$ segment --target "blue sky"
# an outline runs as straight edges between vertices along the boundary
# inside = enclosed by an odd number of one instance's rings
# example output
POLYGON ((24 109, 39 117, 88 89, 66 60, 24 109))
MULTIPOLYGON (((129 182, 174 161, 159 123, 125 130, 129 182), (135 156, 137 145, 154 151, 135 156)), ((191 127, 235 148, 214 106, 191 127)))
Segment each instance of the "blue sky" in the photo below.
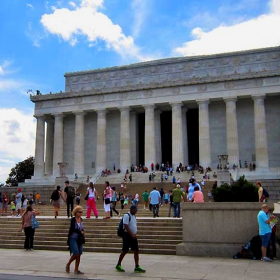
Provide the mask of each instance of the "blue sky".
POLYGON ((199 55, 275 46, 280 45, 280 0, 124 0, 74 0, 70 1, 16 0, 0 0, 0 117, 1 132, 0 147, 0 183, 5 181, 11 168, 18 162, 30 155, 34 155, 35 135, 35 121, 33 117, 33 104, 29 99, 28 89, 39 90, 44 93, 64 91, 64 73, 126 64, 168 57, 199 55))

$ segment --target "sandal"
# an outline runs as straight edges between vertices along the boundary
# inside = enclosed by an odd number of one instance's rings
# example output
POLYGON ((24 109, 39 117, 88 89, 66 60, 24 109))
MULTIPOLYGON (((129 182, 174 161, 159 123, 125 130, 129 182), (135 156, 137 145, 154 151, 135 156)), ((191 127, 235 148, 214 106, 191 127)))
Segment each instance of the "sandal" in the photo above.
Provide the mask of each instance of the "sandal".
POLYGON ((66 273, 70 273, 70 267, 66 265, 65 269, 66 273))
POLYGON ((85 274, 79 270, 78 271, 74 271, 74 274, 82 274, 80 275, 85 274))

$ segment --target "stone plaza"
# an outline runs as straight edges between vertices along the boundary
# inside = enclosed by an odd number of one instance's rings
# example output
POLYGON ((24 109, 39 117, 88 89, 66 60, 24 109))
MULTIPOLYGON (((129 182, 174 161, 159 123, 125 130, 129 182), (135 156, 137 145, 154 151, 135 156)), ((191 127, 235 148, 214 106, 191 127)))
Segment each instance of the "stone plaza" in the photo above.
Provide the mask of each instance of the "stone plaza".
POLYGON ((124 172, 133 164, 150 167, 152 163, 170 162, 175 169, 179 164, 188 165, 198 164, 204 167, 216 168, 219 162, 218 155, 227 155, 230 168, 235 164, 238 168, 234 176, 242 175, 244 162, 256 164, 255 178, 278 179, 280 163, 280 127, 279 123, 280 107, 280 47, 204 56, 170 58, 116 67, 69 73, 65 74, 65 92, 31 95, 30 99, 35 105, 34 115, 37 119, 34 177, 25 183, 54 183, 55 178, 60 175, 58 163, 67 162, 66 175, 72 179, 76 172, 80 179, 88 175, 92 177, 107 168, 112 170, 114 166, 124 172))

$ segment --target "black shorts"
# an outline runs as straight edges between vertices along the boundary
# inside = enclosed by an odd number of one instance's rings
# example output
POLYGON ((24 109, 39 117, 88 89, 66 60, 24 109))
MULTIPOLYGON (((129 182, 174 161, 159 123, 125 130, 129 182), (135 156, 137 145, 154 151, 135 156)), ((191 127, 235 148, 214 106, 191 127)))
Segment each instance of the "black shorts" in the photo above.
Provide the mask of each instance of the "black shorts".
POLYGON ((123 244, 122 251, 126 252, 130 251, 129 250, 130 247, 132 251, 139 250, 138 243, 138 241, 136 237, 135 239, 131 237, 131 235, 125 232, 124 233, 123 240, 123 244))

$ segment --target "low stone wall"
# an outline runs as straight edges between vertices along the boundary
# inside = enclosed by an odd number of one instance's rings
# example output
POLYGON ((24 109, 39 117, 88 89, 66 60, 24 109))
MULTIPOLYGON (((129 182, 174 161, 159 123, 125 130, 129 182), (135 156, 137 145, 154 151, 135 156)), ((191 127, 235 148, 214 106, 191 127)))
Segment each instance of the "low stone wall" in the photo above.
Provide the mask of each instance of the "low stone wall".
POLYGON ((182 207, 183 227, 183 242, 176 247, 176 255, 201 256, 230 257, 237 253, 241 246, 247 243, 254 236, 258 234, 258 230, 257 215, 261 207, 261 203, 250 203, 246 202, 238 203, 234 202, 230 203, 184 203, 182 207))

